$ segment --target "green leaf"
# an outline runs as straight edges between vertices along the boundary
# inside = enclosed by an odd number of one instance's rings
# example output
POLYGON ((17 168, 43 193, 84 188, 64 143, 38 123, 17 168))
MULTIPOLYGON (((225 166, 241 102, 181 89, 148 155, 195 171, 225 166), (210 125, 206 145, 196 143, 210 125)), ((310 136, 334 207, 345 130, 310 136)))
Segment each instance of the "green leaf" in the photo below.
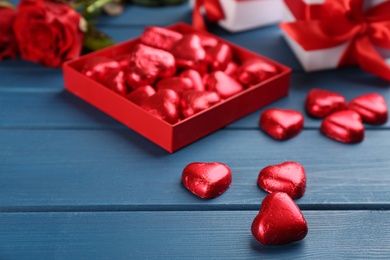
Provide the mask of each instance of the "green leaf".
POLYGON ((4 0, 0 0, 0 7, 3 7, 10 8, 14 9, 14 5, 10 2, 4 0))
POLYGON ((114 45, 115 43, 109 36, 102 32, 98 30, 92 25, 88 25, 88 31, 85 36, 83 46, 85 50, 89 52, 94 51, 105 48, 106 47, 114 45))

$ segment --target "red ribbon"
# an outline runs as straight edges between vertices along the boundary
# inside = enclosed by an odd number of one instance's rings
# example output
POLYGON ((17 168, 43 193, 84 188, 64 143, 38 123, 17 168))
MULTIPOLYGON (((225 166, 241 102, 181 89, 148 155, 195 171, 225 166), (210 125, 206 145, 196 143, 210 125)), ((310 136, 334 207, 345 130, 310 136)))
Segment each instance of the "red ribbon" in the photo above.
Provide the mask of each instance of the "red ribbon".
POLYGON ((219 0, 196 0, 194 10, 193 8, 193 13, 192 17, 193 21, 193 26, 197 29, 199 29, 206 30, 206 26, 201 11, 201 7, 204 7, 205 13, 208 20, 212 22, 215 22, 225 18, 225 16, 221 6, 219 0))
POLYGON ((300 21, 279 24, 284 31, 306 50, 315 50, 331 48, 347 42, 349 43, 347 48, 338 64, 340 66, 357 64, 364 70, 390 81, 390 67, 378 53, 374 46, 390 49, 390 1, 385 2, 369 9, 363 13, 363 0, 326 0, 321 9, 321 19, 316 20, 300 21))
POLYGON ((307 4, 302 0, 284 0, 285 4, 291 12, 292 13, 296 20, 307 20, 316 19, 319 17, 322 4, 307 4))

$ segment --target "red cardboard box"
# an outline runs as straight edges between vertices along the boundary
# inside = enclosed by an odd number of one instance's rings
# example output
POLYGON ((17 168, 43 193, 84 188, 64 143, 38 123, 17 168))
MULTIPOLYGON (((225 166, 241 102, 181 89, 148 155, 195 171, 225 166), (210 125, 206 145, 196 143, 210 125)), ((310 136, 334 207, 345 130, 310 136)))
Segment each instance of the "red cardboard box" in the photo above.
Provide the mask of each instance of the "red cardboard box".
MULTIPOLYGON (((63 66, 65 85, 66 89, 109 115, 171 153, 209 134, 246 115, 288 94, 289 88, 291 69, 285 66, 254 53, 220 39, 217 39, 230 45, 236 58, 240 61, 255 57, 264 60, 279 67, 280 73, 255 86, 249 88, 193 116, 172 125, 150 114, 137 105, 97 82, 81 73, 81 69, 88 59, 98 56, 112 58, 128 53, 135 44, 139 43, 139 38, 136 38, 83 56, 74 60, 66 62, 63 66)), ((183 33, 197 32, 194 28, 184 23, 178 23, 167 28, 183 33)))

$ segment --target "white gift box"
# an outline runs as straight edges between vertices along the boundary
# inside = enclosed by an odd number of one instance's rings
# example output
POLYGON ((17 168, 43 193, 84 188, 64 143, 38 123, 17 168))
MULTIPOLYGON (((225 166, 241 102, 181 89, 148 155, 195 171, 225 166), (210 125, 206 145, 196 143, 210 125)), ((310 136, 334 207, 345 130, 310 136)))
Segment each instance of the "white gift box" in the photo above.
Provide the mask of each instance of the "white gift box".
MULTIPOLYGON (((309 72, 323 70, 337 68, 340 61, 350 42, 348 41, 338 46, 331 48, 315 50, 306 50, 282 29, 282 34, 295 55, 306 72, 309 72)), ((379 54, 383 57, 388 64, 390 64, 390 49, 387 49, 375 46, 375 48, 379 54)), ((295 21, 295 17, 293 15, 283 1, 283 20, 290 21, 295 21)), ((364 8, 367 9, 370 7, 377 5, 390 0, 366 0, 364 3, 364 8)), ((303 1, 307 4, 316 4, 323 3, 325 0, 296 0, 299 1, 303 1)))
MULTIPOLYGON (((281 21, 286 22, 292 22, 296 20, 296 18, 289 8, 288 7, 285 0, 283 0, 282 3, 282 16, 281 21)), ((384 2, 388 1, 390 0, 365 0, 364 3, 363 9, 365 10, 371 7, 375 6, 384 2)), ((311 6, 312 5, 318 5, 322 4, 326 1, 324 0, 296 0, 296 2, 301 2, 305 5, 311 6)))
MULTIPOLYGON (((282 0, 220 0, 220 4, 224 13, 225 17, 223 20, 218 21, 218 24, 222 27, 231 32, 238 32, 247 30, 280 22, 282 17, 282 0)), ((190 0, 191 7, 195 6, 195 0, 190 0)))

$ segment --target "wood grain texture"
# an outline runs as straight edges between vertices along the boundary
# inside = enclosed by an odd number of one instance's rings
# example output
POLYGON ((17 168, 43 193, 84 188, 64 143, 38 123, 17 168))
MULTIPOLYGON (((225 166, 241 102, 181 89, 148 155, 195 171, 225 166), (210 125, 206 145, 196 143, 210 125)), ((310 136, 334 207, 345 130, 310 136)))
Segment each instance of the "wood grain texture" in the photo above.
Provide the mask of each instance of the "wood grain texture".
POLYGON ((293 139, 283 142, 277 141, 258 130, 225 130, 219 131, 173 154, 169 154, 149 141, 130 130, 34 130, 2 129, 0 133, 0 180, 0 211, 48 211, 81 209, 86 210, 148 210, 169 209, 173 210, 200 209, 208 210, 249 209, 257 209, 266 193, 257 186, 256 182, 259 171, 264 167, 285 161, 297 161, 305 167, 307 174, 307 190, 305 196, 296 202, 305 209, 390 209, 390 169, 388 131, 379 130, 366 132, 366 139, 361 144, 349 145, 337 142, 326 137, 316 130, 306 130, 293 139), (196 161, 217 161, 227 164, 233 172, 233 185, 221 196, 212 200, 202 200, 188 192, 181 184, 181 172, 186 165, 196 161))
POLYGON ((250 234, 250 226, 258 211, 232 211, 190 212, 183 211, 179 212, 112 212, 36 213, 16 213, 0 214, 0 238, 1 246, 0 259, 287 259, 388 259, 390 255, 390 237, 389 212, 375 211, 302 211, 309 225, 309 232, 304 240, 284 246, 265 246, 258 243, 250 234))

